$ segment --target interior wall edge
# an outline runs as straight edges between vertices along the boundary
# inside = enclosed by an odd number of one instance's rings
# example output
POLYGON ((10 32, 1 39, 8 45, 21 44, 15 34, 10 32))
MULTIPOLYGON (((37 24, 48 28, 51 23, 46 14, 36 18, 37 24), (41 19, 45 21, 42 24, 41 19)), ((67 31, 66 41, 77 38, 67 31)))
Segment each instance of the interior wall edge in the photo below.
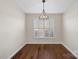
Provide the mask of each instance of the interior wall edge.
POLYGON ((11 59, 14 55, 26 45, 26 42, 20 46, 14 53, 10 55, 7 59, 11 59))
POLYGON ((61 44, 61 42, 27 42, 27 44, 61 44))
POLYGON ((68 47, 65 43, 61 43, 65 48, 77 58, 78 58, 78 55, 68 47))
POLYGON ((67 49, 68 49, 69 52, 73 54, 77 59, 78 57, 78 55, 73 52, 65 43, 59 42, 53 42, 55 43, 50 42, 46 43, 48 42, 39 43, 41 42, 26 42, 18 48, 12 55, 9 55, 11 56, 6 59, 11 59, 11 57, 12 57, 20 50, 26 45, 29 44, 61 44, 67 49))
POLYGON ((11 59, 16 53, 22 49, 25 45, 30 44, 61 44, 61 42, 52 42, 54 43, 50 42, 40 42, 42 43, 38 42, 26 42, 18 48, 14 53, 10 55, 7 59, 11 59))
MULTIPOLYGON (((63 15, 65 13, 47 13, 45 14, 52 15, 56 15, 58 14, 61 15, 59 14, 63 15)), ((32 14, 43 14, 41 13, 25 13, 25 15, 32 14)))

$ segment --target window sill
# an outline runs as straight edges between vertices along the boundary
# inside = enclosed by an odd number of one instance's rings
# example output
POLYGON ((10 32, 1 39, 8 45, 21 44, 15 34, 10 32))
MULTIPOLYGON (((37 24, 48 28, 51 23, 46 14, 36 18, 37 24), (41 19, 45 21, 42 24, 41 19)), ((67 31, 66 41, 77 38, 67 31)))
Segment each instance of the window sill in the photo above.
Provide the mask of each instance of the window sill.
POLYGON ((55 38, 57 37, 34 37, 34 39, 50 39, 55 38))

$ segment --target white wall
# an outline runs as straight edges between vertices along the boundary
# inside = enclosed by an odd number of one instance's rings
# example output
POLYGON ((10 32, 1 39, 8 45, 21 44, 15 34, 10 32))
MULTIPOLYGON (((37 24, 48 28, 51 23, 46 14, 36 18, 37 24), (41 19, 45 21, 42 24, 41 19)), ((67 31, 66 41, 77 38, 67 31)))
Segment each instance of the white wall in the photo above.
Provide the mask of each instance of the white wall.
POLYGON ((72 52, 75 56, 77 56, 78 48, 78 29, 77 31, 78 27, 78 17, 77 12, 78 14, 78 6, 77 6, 78 4, 77 0, 75 0, 70 6, 67 10, 64 15, 63 24, 63 31, 64 35, 63 40, 64 38, 64 43, 72 52))
POLYGON ((25 42, 26 41, 24 37, 24 30, 25 32, 24 27, 24 25, 25 21, 24 23, 25 19, 25 15, 17 9, 16 2, 16 0, 0 0, 0 59, 8 59, 8 57, 10 57, 13 53, 17 51, 17 49, 19 49, 22 45, 23 47, 23 45, 25 42))
MULTIPOLYGON (((32 43, 36 42, 39 43, 37 42, 42 43, 40 42, 47 43, 57 43, 62 42, 62 14, 53 14, 49 16, 52 16, 55 20, 55 27, 56 37, 52 39, 38 39, 40 40, 36 39, 33 39, 32 34, 32 18, 34 18, 38 16, 36 13, 36 15, 32 14, 27 14, 25 17, 24 13, 18 10, 16 4, 16 0, 0 0, 0 59, 8 59, 8 57, 9 57, 21 47, 27 42, 28 43, 32 42, 32 43), (25 33, 26 35, 26 40, 25 37, 25 33), (26 16, 26 20, 25 18, 26 16)), ((76 50, 77 52, 77 40, 78 42, 77 35, 77 20, 78 22, 77 17, 77 5, 76 5, 77 3, 73 4, 72 3, 72 7, 71 5, 68 10, 67 10, 64 15, 63 26, 64 24, 63 29, 64 35, 63 39, 64 37, 64 42, 71 50, 75 52, 76 50)))
MULTIPOLYGON (((62 27, 61 29, 62 25, 61 27, 62 23, 61 24, 62 21, 62 14, 49 14, 49 18, 50 16, 51 20, 54 20, 55 28, 54 26, 55 33, 55 37, 50 39, 50 38, 37 39, 33 39, 33 30, 32 32, 33 22, 32 23, 33 19, 38 19, 39 15, 40 14, 26 14, 26 22, 25 20, 26 24, 25 26, 26 28, 26 33, 27 43, 44 43, 42 44, 47 43, 56 43, 54 44, 59 43, 62 41, 62 37, 61 39, 62 35, 62 27)), ((51 26, 53 26, 52 24, 51 26)), ((52 23, 53 23, 53 22, 52 21, 52 23)))

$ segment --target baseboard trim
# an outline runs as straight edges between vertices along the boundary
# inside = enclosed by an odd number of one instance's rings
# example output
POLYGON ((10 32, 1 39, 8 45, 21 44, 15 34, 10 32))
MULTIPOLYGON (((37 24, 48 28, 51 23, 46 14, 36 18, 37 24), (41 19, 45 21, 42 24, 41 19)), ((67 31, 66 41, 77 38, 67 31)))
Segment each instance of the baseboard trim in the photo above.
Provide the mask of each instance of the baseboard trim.
POLYGON ((61 42, 27 42, 27 44, 61 44, 61 42))
POLYGON ((25 43, 19 47, 13 54, 9 56, 10 57, 6 59, 10 59, 19 51, 27 44, 25 43))
POLYGON ((69 50, 69 52, 71 52, 77 59, 78 57, 78 55, 73 52, 66 44, 62 43, 63 46, 69 50))
POLYGON ((39 43, 41 42, 37 43, 39 42, 28 42, 24 43, 23 45, 20 45, 22 46, 18 48, 13 54, 9 56, 10 57, 6 59, 11 59, 11 57, 12 57, 20 50, 27 44, 25 43, 30 44, 61 44, 66 48, 77 58, 78 58, 78 55, 73 52, 66 44, 60 42, 56 42, 52 43, 52 42, 47 43, 49 42, 45 42, 39 43))
POLYGON ((27 42, 25 43, 18 48, 13 54, 9 56, 10 57, 6 59, 10 59, 20 50, 27 44, 62 44, 59 42, 27 42))

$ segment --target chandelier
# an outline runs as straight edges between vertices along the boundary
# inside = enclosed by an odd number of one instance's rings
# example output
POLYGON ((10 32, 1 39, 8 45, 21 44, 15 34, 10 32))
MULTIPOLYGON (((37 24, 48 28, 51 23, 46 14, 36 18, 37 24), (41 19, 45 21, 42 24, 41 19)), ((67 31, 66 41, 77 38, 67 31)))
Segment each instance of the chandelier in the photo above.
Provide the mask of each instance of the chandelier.
POLYGON ((46 15, 45 9, 44 11, 44 6, 45 0, 42 0, 43 5, 43 9, 42 13, 39 17, 40 20, 46 20, 50 18, 46 15))

